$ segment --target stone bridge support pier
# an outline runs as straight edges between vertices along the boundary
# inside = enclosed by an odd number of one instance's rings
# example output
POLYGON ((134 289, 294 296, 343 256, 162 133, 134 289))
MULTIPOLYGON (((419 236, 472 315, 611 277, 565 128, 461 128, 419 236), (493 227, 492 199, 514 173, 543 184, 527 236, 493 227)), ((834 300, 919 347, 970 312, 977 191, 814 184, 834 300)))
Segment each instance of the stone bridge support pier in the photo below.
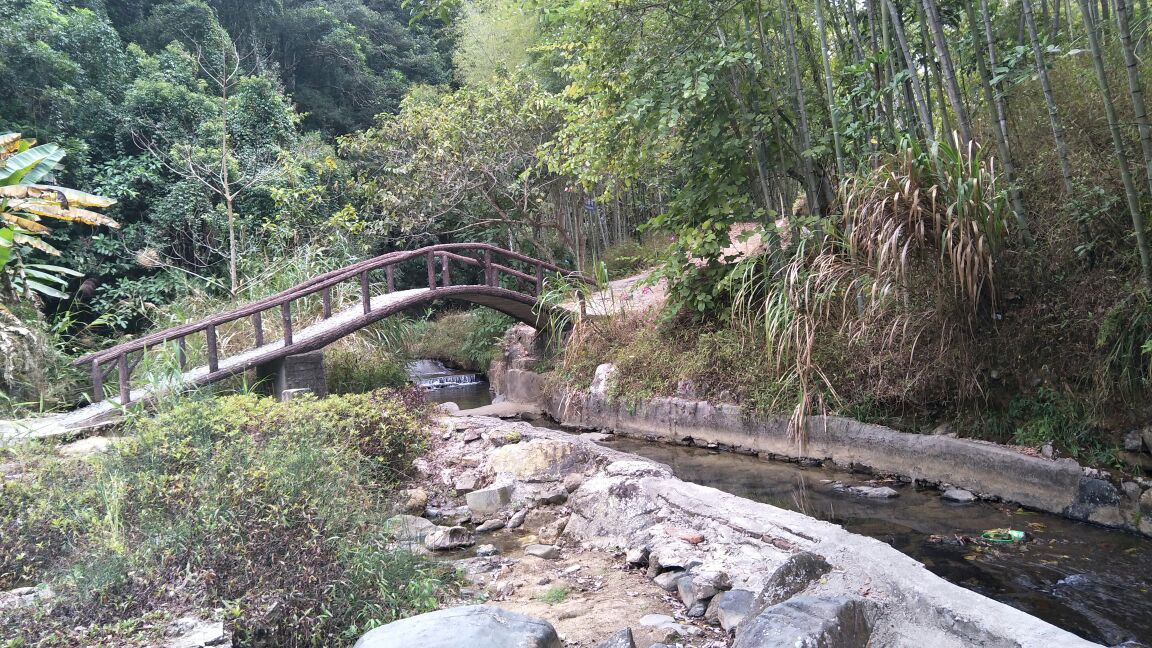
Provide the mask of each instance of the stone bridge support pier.
POLYGON ((256 370, 258 381, 279 400, 286 400, 307 390, 319 397, 327 396, 326 376, 324 366, 323 351, 314 351, 308 353, 293 355, 258 366, 256 370))

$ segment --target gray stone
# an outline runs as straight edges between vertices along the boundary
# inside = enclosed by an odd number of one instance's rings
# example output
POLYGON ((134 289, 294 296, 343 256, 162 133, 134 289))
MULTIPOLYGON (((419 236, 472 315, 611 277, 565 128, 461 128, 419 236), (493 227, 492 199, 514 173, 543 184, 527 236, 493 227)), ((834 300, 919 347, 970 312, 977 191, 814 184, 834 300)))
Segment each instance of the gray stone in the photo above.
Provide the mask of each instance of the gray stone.
POLYGON ((581 486, 585 480, 585 475, 578 473, 574 473, 565 476, 563 483, 565 490, 569 493, 576 491, 581 486))
POLYGON ((489 453, 489 466, 494 473, 511 473, 518 481, 529 482, 545 482, 560 481, 573 472, 583 473, 591 465, 592 457, 589 451, 584 447, 563 441, 551 439, 532 439, 527 442, 504 446, 489 453))
POLYGON ((944 492, 941 497, 946 500, 963 503, 973 502, 977 499, 975 495, 969 491, 957 488, 951 488, 944 492))
POLYGON ((1148 489, 1142 494, 1139 501, 1141 513, 1145 518, 1152 518, 1152 489, 1148 489))
POLYGON ((1141 434, 1144 444, 1144 448, 1152 453, 1152 426, 1148 426, 1142 429, 1141 434))
POLYGON ((1134 430, 1129 432, 1124 436, 1123 443, 1124 450, 1131 452, 1139 452, 1143 450, 1144 443, 1142 434, 1140 430, 1134 430))
POLYGON ((556 484, 548 488, 537 497, 537 503, 545 505, 556 505, 564 503, 568 498, 568 492, 562 484, 556 484))
POLYGON ((476 555, 482 557, 486 557, 500 554, 499 548, 491 544, 485 544, 477 547, 476 550, 476 555))
MULTIPOLYGON (((679 598, 690 611, 700 603, 704 603, 718 593, 717 589, 711 584, 698 579, 691 574, 676 580, 676 587, 679 598)), ((702 606, 698 615, 689 614, 689 616, 703 616, 704 610, 702 606)))
POLYGON ((757 596, 757 606, 771 606, 794 596, 808 587, 831 570, 831 566, 822 556, 807 552, 802 552, 790 556, 786 563, 770 576, 764 587, 757 596))
POLYGON ((755 592, 737 589, 718 593, 710 602, 705 614, 705 619, 717 622, 725 631, 730 631, 738 627, 753 611, 756 597, 755 592))
POLYGON ((436 409, 440 412, 445 414, 452 415, 457 413, 460 411, 460 407, 454 402, 445 402, 438 405, 436 409))
POLYGON ((624 628, 609 637, 598 645, 597 648, 636 648, 632 632, 630 628, 624 628))
POLYGON ((843 596, 830 599, 810 597, 798 597, 768 608, 741 625, 732 648, 774 648, 786 646, 793 648, 858 648, 868 645, 871 634, 871 624, 868 613, 870 604, 866 599, 854 596, 843 596))
POLYGON ((625 560, 629 565, 642 565, 647 563, 649 551, 647 547, 635 547, 626 551, 625 560))
POLYGON ((57 448, 57 453, 65 457, 86 457, 104 453, 111 449, 115 444, 122 440, 120 437, 93 436, 63 445, 57 448))
POLYGON ((6 592, 0 592, 0 610, 33 606, 39 601, 51 599, 55 596, 55 592, 50 588, 44 585, 37 587, 22 587, 13 589, 6 592))
POLYGON ((500 509, 511 501, 511 488, 506 485, 478 490, 467 494, 466 499, 468 507, 475 513, 481 515, 492 515, 497 513, 500 509))
POLYGON ((485 533, 501 529, 505 527, 506 523, 502 520, 498 518, 493 518, 484 522, 475 528, 476 533, 485 533))
POLYGON ((396 540, 402 542, 421 542, 432 531, 438 528, 434 523, 424 518, 411 515, 401 514, 388 519, 385 523, 385 530, 396 540))
POLYGON ((525 648, 562 648, 561 642, 553 626, 544 620, 485 605, 473 605, 440 610, 404 619, 377 628, 360 637, 354 648, 525 648))
POLYGON ((425 546, 431 551, 447 550, 471 546, 476 543, 473 535, 464 527, 456 526, 454 527, 438 527, 427 534, 424 539, 425 546))
POLYGON ((190 617, 184 617, 171 622, 165 632, 167 639, 162 648, 226 648, 232 645, 230 634, 225 629, 222 621, 213 621, 190 617))
POLYGON ((862 497, 878 499, 896 498, 899 494, 894 488, 884 486, 880 487, 866 486, 853 486, 848 489, 849 493, 862 497))
POLYGON ((455 479, 454 484, 454 488, 458 494, 465 495, 474 491, 480 487, 481 481, 479 476, 471 472, 466 472, 455 479))
POLYGON ((560 552, 559 548, 553 545, 531 544, 524 547, 524 553, 527 555, 550 560, 560 558, 560 552))
POLYGON ((1048 459, 1053 459, 1055 456, 1055 450, 1051 443, 1046 443, 1041 447, 1040 454, 1043 458, 1048 459))
POLYGON ((1080 486, 1075 503, 1064 511, 1064 515, 1076 519, 1096 522, 1101 521, 1100 517, 1110 511, 1115 511, 1120 500, 1120 494, 1110 481, 1094 477, 1085 477, 1081 479, 1080 486))
POLYGON ((481 433, 476 429, 472 428, 464 431, 463 439, 464 443, 469 443, 480 440, 482 437, 481 433))
POLYGON ((525 519, 528 514, 530 509, 524 508, 512 514, 506 525, 506 528, 511 529, 516 529, 523 525, 525 519))
POLYGON ((414 516, 420 516, 425 512, 428 502, 428 493, 422 488, 416 488, 406 489, 401 492, 401 497, 400 512, 414 516))
POLYGON ((656 614, 649 614, 642 617, 639 621, 640 624, 645 627, 662 627, 671 624, 675 624, 676 622, 672 616, 656 614))
POLYGON ((707 607, 707 601, 698 601, 686 609, 685 615, 689 618, 700 618, 705 615, 707 607))
POLYGON ((677 581, 685 577, 687 572, 681 570, 672 570, 661 573, 653 579, 654 583, 666 591, 677 591, 677 581))
POLYGON ((537 537, 544 543, 554 543, 558 541, 562 535, 569 521, 569 517, 563 517, 555 520, 537 530, 537 537))

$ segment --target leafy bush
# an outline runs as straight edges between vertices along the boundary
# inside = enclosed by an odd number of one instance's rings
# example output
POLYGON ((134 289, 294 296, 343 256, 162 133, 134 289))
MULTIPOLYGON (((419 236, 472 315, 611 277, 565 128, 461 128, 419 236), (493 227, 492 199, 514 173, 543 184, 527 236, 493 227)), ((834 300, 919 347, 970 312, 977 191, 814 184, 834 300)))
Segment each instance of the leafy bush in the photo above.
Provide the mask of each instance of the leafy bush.
POLYGON ((484 372, 500 351, 499 344, 505 332, 515 322, 512 318, 496 311, 484 308, 473 310, 446 314, 425 324, 410 347, 409 356, 416 357, 438 359, 463 368, 484 372))
POLYGON ((361 393, 382 388, 397 388, 405 386, 410 380, 404 364, 393 354, 383 349, 377 348, 365 349, 355 348, 333 347, 325 350, 325 371, 328 389, 330 394, 342 394, 361 393))
MULTIPOLYGON (((28 645, 77 645, 76 626, 105 627, 166 612, 224 609, 227 622, 242 645, 323 646, 347 644, 367 628, 434 607, 446 574, 416 557, 393 550, 380 522, 388 516, 388 488, 406 475, 413 459, 424 446, 424 418, 415 393, 378 391, 369 394, 281 402, 245 395, 181 404, 152 418, 131 423, 132 435, 89 463, 32 454, 35 479, 6 481, 0 512, 0 565, 6 585, 49 581, 61 595, 47 613, 31 611, 0 620, 0 636, 21 636, 28 645)), ((140 624, 138 630, 119 629, 115 645, 135 645, 148 624, 140 624)))

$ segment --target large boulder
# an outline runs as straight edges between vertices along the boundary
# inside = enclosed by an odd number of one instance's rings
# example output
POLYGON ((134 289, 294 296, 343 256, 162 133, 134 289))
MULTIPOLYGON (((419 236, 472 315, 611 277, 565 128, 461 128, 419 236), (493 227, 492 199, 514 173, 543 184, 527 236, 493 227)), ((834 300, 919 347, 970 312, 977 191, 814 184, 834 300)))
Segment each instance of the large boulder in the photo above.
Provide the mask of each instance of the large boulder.
POLYGON ((776 648, 784 646, 791 648, 861 648, 869 645, 871 626, 868 613, 872 604, 864 598, 853 596, 842 596, 833 598, 797 597, 766 609, 753 618, 745 620, 739 628, 732 648, 776 648))
POLYGON ((511 502, 511 486, 503 485, 473 491, 466 494, 466 500, 468 507, 473 513, 483 516, 494 515, 511 502))
POLYGON ((587 450, 575 444, 551 439, 534 439, 527 442, 508 445, 495 449, 489 456, 489 467, 493 472, 510 474, 520 481, 535 482, 562 481, 570 473, 582 473, 592 461, 592 456, 587 450))
POLYGON ((762 607, 772 606, 801 592, 830 571, 832 567, 822 556, 808 552, 800 552, 789 557, 785 564, 772 574, 757 597, 757 604, 762 607))
POLYGON ((430 550, 435 551, 455 549, 475 545, 475 540, 472 534, 464 527, 456 526, 454 527, 438 527, 428 532, 424 539, 425 546, 430 550))
POLYGON ((547 621, 485 605, 474 605, 446 609, 415 616, 385 625, 368 632, 357 641, 354 648, 502 648, 563 648, 554 627, 547 621))

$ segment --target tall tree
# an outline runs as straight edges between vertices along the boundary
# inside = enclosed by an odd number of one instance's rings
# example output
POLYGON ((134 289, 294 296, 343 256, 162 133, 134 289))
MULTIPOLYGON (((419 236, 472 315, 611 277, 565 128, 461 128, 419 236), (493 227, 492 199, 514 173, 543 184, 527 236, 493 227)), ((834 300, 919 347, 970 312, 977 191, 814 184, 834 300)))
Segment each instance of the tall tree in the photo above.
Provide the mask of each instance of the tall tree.
POLYGON ((1022 14, 1028 33, 1033 53, 1036 71, 1039 78, 1045 101, 1064 185, 1065 194, 1069 196, 1073 193, 1073 176, 1068 156, 1068 149, 1064 129, 1053 95, 1043 50, 1033 17, 1031 0, 1021 0, 1022 14))
POLYGON ((901 16, 892 0, 884 0, 905 64, 909 79, 912 85, 912 90, 920 120, 928 139, 935 139, 935 131, 930 113, 921 84, 918 68, 912 56, 905 33, 901 16))
POLYGON ((1099 88, 1101 92, 1112 141, 1125 192, 1127 206, 1132 222, 1141 263, 1141 278, 1146 294, 1152 295, 1152 254, 1147 243, 1144 219, 1139 200, 1130 169, 1117 115, 1109 86, 1105 68, 1103 51, 1100 45, 1097 26, 1092 14, 1091 0, 1080 0, 1081 7, 1095 71, 1099 88))
POLYGON ((968 145, 972 140, 970 122, 952 61, 951 54, 944 36, 943 29, 936 4, 934 0, 923 0, 925 15, 939 62, 942 75, 942 80, 947 97, 957 121, 957 127, 963 144, 968 145))
POLYGON ((826 35, 824 16, 822 6, 824 0, 814 0, 817 31, 821 53, 821 58, 824 74, 826 101, 828 107, 833 134, 834 150, 838 172, 841 176, 848 170, 845 164, 841 141, 840 126, 838 110, 836 103, 831 65, 829 59, 829 50, 826 35))

